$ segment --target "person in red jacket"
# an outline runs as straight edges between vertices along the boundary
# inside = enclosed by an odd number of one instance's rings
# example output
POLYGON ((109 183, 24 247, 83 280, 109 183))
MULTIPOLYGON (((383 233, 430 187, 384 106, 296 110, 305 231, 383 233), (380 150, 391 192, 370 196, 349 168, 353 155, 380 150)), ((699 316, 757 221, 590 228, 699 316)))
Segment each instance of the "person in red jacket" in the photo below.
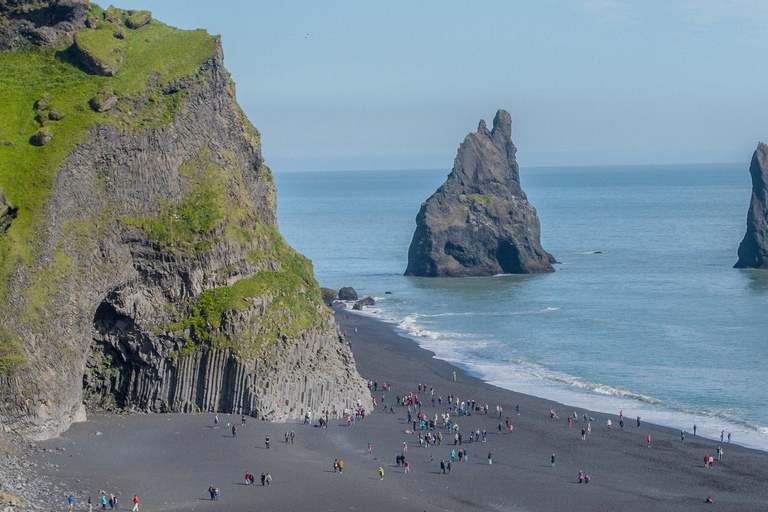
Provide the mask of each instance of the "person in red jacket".
POLYGON ((134 495, 133 500, 134 506, 132 510, 134 511, 132 512, 138 512, 139 510, 139 501, 137 495, 134 495))

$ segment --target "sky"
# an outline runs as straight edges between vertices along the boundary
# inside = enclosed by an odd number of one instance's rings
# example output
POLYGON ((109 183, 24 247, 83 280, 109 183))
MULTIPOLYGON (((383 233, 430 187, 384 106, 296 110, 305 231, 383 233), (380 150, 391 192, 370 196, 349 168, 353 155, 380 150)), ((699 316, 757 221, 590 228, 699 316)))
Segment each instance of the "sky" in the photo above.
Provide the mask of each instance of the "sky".
POLYGON ((745 162, 745 168, 758 141, 768 141, 768 68, 765 64, 768 45, 768 0, 642 0, 372 1, 124 0, 119 7, 151 10, 156 19, 183 29, 203 28, 222 37, 226 66, 236 83, 239 103, 261 133, 265 160, 274 172, 295 171, 451 168, 460 141, 484 118, 489 124, 500 107, 512 114, 512 136, 521 166, 575 166, 644 164, 745 162))

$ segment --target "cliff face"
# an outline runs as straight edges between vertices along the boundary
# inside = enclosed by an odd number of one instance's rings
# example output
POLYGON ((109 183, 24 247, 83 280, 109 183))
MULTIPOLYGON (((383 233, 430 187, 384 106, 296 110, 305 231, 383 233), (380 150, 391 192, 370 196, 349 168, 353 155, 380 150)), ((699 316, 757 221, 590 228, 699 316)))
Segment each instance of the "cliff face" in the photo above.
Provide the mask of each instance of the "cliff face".
POLYGON ((495 116, 492 130, 488 130, 484 121, 480 121, 477 132, 469 134, 459 148, 453 169, 447 179, 421 207, 416 219, 417 226, 409 249, 408 264, 405 275, 433 277, 487 276, 505 273, 527 273, 552 272, 555 259, 541 247, 539 220, 535 209, 528 201, 520 186, 518 165, 515 158, 516 149, 511 140, 511 117, 506 111, 499 110, 495 116))
POLYGON ((106 12, 90 7, 99 24, 78 33, 87 49, 99 57, 119 49, 122 65, 113 77, 96 76, 74 50, 0 53, 0 110, 12 120, 0 133, 0 184, 5 192, 0 209, 0 275, 2 279, 0 325, 0 422, 33 439, 53 437, 84 416, 84 402, 94 407, 138 409, 148 411, 221 411, 277 420, 302 417, 305 412, 352 407, 359 399, 370 404, 370 395, 329 311, 323 305, 310 262, 287 245, 276 228, 276 193, 271 173, 262 160, 259 135, 238 107, 218 40, 200 31, 178 31, 155 21, 129 24, 131 13, 112 8, 106 12), (45 129, 51 140, 38 148, 27 139, 45 129), (53 74, 36 81, 38 68, 53 74), (66 87, 52 85, 58 78, 66 87))
POLYGON ((768 146, 761 142, 753 154, 749 171, 752 179, 752 192, 747 221, 747 230, 738 250, 739 259, 734 268, 747 268, 768 269, 768 146))

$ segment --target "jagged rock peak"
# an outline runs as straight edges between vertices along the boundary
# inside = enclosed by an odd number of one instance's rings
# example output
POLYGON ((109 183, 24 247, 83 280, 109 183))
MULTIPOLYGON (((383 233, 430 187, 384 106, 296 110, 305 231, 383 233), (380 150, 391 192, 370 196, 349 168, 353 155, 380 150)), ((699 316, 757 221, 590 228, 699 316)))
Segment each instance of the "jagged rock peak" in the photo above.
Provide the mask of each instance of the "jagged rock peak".
POLYGON ((518 166, 515 156, 517 150, 511 140, 511 115, 500 109, 494 118, 492 130, 488 130, 485 121, 481 120, 476 133, 469 133, 459 148, 452 171, 445 182, 422 206, 416 218, 417 225, 409 250, 408 266, 404 275, 432 277, 486 276, 507 273, 531 273, 552 272, 555 259, 541 247, 539 219, 535 210, 520 187, 518 166))
POLYGON ((760 141, 753 155, 749 171, 752 179, 752 191, 747 220, 747 230, 738 250, 739 259, 734 268, 747 268, 768 269, 768 146, 760 141))

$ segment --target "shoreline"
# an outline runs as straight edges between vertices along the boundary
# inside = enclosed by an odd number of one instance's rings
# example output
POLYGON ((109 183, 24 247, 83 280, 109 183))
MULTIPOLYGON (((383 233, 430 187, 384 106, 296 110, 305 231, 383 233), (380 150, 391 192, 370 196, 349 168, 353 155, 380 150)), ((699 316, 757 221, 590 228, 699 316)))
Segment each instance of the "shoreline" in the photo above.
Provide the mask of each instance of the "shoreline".
POLYGON ((342 419, 331 420, 327 429, 292 421, 281 423, 259 421, 249 417, 234 437, 224 424, 241 421, 239 415, 219 414, 221 425, 214 425, 213 414, 92 414, 86 423, 76 424, 57 439, 42 442, 27 454, 37 473, 55 483, 61 493, 51 497, 51 508, 63 509, 67 492, 76 491, 76 510, 84 510, 87 497, 98 498, 100 490, 120 496, 121 510, 130 510, 129 499, 137 493, 144 510, 239 511, 257 507, 268 510, 351 510, 559 512, 564 509, 641 511, 656 510, 698 511, 708 495, 715 500, 708 510, 753 512, 768 509, 768 456, 763 452, 735 445, 724 445, 726 455, 710 469, 703 468, 703 454, 715 455, 716 442, 691 435, 681 442, 678 431, 644 422, 639 430, 630 419, 622 432, 616 416, 593 412, 592 432, 581 441, 582 416, 569 428, 565 422, 567 408, 555 402, 498 388, 437 357, 380 320, 357 314, 339 318, 344 310, 336 311, 342 329, 347 329, 359 373, 367 380, 390 383, 391 391, 374 391, 377 407, 351 428, 342 419), (448 411, 444 399, 449 395, 490 407, 488 416, 474 410, 471 416, 451 416, 461 427, 464 443, 456 446, 445 428, 435 430, 443 435, 442 446, 422 447, 406 420, 407 408, 395 405, 395 397, 418 391, 418 384, 431 386, 444 400, 442 407, 422 397, 424 411, 430 419, 448 411), (467 449, 469 460, 454 462, 452 475, 439 474, 439 464, 458 448, 467 449), (269 472, 274 477, 270 487, 244 485, 245 473, 269 472), (407 475, 394 461, 405 447, 411 470, 407 475), (466 442, 470 431, 486 430, 487 442, 466 442), (221 501, 209 501, 207 490, 210 484, 221 488, 221 501), (343 476, 333 472, 334 458, 345 462, 343 476), (592 477, 589 485, 578 485, 578 470, 592 477), (284 432, 296 431, 296 443, 284 442, 284 432), (515 430, 497 429, 508 417, 515 430), (498 403, 504 408, 501 420, 493 414, 498 403), (382 404, 391 404, 394 414, 382 412, 382 404), (554 407, 561 418, 550 419, 549 409, 554 407), (614 427, 608 431, 605 420, 611 416, 614 427), (558 459, 555 468, 549 464, 553 452, 558 459), (652 447, 646 447, 646 435, 652 435, 652 447), (265 449, 265 436, 271 437, 271 448, 265 449), (384 481, 379 478, 378 467, 385 469, 384 481), (493 465, 487 463, 488 451, 493 453, 493 465), (372 456, 367 454, 366 444, 373 444, 372 456))
MULTIPOLYGON (((567 404, 595 401, 616 402, 616 410, 629 409, 635 404, 642 406, 645 402, 633 396, 634 392, 626 391, 631 396, 625 397, 607 394, 594 394, 589 391, 571 389, 566 383, 556 396, 548 396, 525 390, 520 390, 512 383, 508 387, 490 382, 480 372, 473 372, 470 364, 465 365, 445 359, 429 348, 424 347, 419 337, 399 325, 398 319, 378 316, 380 306, 370 307, 369 311, 351 310, 352 301, 345 309, 332 308, 337 312, 351 313, 386 325, 396 334, 410 341, 436 358, 480 380, 484 383, 501 389, 560 404, 567 408, 592 411, 598 414, 613 417, 619 415, 608 412, 607 407, 596 404, 572 406, 567 404)), ((728 419, 721 419, 725 424, 713 429, 710 425, 702 427, 698 419, 708 423, 712 417, 703 411, 676 410, 667 406, 650 402, 641 415, 644 424, 646 420, 651 424, 667 428, 679 433, 679 425, 685 425, 686 435, 692 434, 691 428, 695 424, 699 424, 697 436, 720 444, 717 428, 726 432, 734 431, 740 441, 731 443, 724 439, 721 444, 736 445, 768 454, 768 446, 756 445, 748 441, 753 436, 759 439, 762 434, 728 419), (672 419, 675 414, 690 420, 686 422, 672 419), (747 434, 747 442, 740 434, 747 434), (664 416, 670 416, 669 420, 665 421, 664 416)), ((636 416, 624 415, 633 423, 636 416)), ((532 383, 522 387, 535 387, 532 383)), ((539 377, 542 381, 546 382, 545 377, 539 377)))

